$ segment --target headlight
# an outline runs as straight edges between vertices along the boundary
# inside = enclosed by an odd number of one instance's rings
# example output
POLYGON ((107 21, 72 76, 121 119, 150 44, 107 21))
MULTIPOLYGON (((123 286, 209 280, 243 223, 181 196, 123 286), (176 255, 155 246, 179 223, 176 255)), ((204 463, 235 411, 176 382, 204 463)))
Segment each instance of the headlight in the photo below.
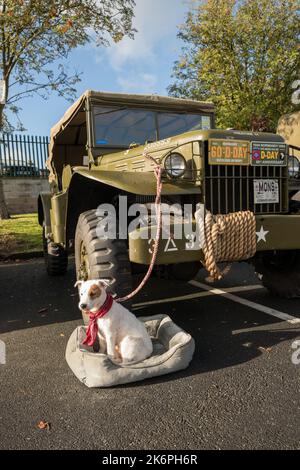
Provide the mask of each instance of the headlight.
POLYGON ((164 166, 166 171, 169 176, 175 178, 180 177, 185 173, 186 167, 186 162, 184 158, 181 154, 177 153, 172 153, 165 159, 164 164, 164 166))
POLYGON ((290 156, 288 160, 288 168, 289 176, 293 178, 298 177, 300 172, 300 163, 298 159, 294 156, 290 156))

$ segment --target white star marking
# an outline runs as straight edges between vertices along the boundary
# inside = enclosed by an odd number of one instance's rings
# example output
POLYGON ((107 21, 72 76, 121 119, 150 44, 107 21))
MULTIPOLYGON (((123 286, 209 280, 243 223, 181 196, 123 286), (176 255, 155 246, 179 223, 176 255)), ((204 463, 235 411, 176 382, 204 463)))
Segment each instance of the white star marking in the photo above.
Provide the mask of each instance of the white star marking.
POLYGON ((266 236, 269 232, 270 231, 265 231, 263 227, 262 225, 259 232, 256 232, 257 238, 258 236, 257 243, 259 243, 260 241, 264 241, 266 244, 266 236))

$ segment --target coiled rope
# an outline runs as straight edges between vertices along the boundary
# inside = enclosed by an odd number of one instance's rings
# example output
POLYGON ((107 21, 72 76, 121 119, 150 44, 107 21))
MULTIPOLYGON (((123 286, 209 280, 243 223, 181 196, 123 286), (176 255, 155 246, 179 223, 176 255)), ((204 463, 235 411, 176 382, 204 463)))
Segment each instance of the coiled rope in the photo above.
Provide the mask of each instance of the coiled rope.
POLYGON ((248 259, 254 256, 256 249, 256 223, 254 214, 249 211, 240 211, 224 215, 219 215, 213 216, 210 212, 206 212, 204 219, 204 237, 202 249, 204 256, 204 265, 210 276, 214 280, 218 280, 222 278, 224 274, 220 270, 217 263, 221 261, 233 262, 248 259))

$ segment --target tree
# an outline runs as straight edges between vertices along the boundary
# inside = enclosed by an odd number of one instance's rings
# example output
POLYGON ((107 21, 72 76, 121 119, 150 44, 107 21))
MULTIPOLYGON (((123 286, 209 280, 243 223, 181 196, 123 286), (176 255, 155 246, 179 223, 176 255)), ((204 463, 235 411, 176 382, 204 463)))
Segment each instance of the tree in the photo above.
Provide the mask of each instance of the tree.
POLYGON ((5 201, 3 186, 3 181, 1 177, 0 178, 0 220, 3 219, 8 219, 10 218, 9 214, 5 201))
POLYGON ((175 63, 173 76, 175 81, 169 88, 169 93, 174 96, 211 100, 216 104, 218 126, 225 128, 232 127, 238 129, 275 131, 279 117, 300 107, 292 102, 293 82, 300 77, 300 44, 299 40, 300 20, 300 0, 208 0, 204 2, 195 1, 187 16, 185 24, 181 27, 178 36, 185 42, 181 58, 175 63))
MULTIPOLYGON (((51 92, 55 92, 67 99, 73 98, 76 90, 75 85, 81 79, 78 72, 70 74, 63 64, 66 60, 71 50, 92 40, 98 45, 108 45, 111 38, 116 42, 121 40, 126 35, 133 36, 132 23, 134 0, 1 0, 0 5, 0 69, 3 87, 4 102, 0 106, 0 131, 14 130, 6 117, 5 108, 18 115, 20 99, 38 94, 43 98, 47 98, 51 92)), ((4 198, 0 187, 0 205, 3 205, 4 198)), ((21 122, 19 128, 23 129, 21 122)))

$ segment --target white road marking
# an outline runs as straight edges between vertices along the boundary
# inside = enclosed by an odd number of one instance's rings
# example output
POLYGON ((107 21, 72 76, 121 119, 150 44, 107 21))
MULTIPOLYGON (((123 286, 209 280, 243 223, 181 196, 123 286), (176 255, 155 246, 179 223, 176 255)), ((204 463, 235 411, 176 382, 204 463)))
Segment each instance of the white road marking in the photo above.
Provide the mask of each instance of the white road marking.
POLYGON ((209 286, 205 284, 201 283, 197 281, 191 281, 188 283, 194 286, 224 297, 241 304, 275 317, 292 324, 296 324, 300 323, 300 318, 295 317, 285 313, 263 305, 259 304, 237 296, 231 294, 228 290, 222 289, 213 289, 209 286))
MULTIPOLYGON (((136 310, 147 306, 167 303, 181 301, 196 299, 197 298, 211 296, 216 294, 215 289, 212 289, 209 291, 192 293, 181 296, 161 299, 149 301, 133 304, 133 309, 136 310)), ((226 288, 226 292, 240 292, 245 291, 256 290, 264 287, 260 285, 250 285, 248 286, 238 286, 226 288)))

